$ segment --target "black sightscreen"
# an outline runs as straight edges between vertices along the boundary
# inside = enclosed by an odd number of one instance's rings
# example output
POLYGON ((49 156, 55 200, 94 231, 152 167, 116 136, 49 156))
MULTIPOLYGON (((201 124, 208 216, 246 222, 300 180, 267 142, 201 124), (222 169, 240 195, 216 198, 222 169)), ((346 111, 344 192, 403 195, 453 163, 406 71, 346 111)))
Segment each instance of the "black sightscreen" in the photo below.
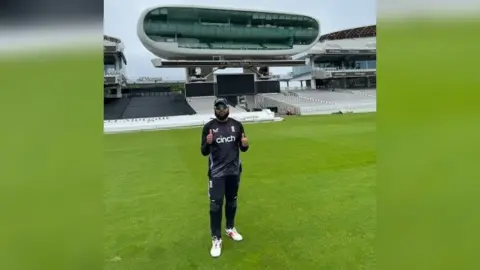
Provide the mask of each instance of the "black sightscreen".
POLYGON ((123 113, 127 107, 130 101, 130 98, 119 98, 105 99, 104 97, 104 120, 110 120, 121 119, 123 113))
POLYGON ((217 96, 227 96, 246 95, 255 93, 255 81, 254 74, 216 74, 217 84, 217 96))
POLYGON ((121 119, 143 118, 156 117, 174 116, 181 115, 192 115, 196 113, 190 106, 184 96, 180 94, 171 94, 173 95, 163 96, 139 97, 135 97, 131 98, 127 106, 121 115, 121 119))
POLYGON ((257 81, 255 82, 256 88, 256 93, 279 93, 280 91, 280 83, 279 81, 267 80, 265 81, 257 81))
POLYGON ((207 83, 199 82, 197 83, 186 83, 185 86, 186 96, 189 97, 215 96, 214 89, 214 83, 207 83))

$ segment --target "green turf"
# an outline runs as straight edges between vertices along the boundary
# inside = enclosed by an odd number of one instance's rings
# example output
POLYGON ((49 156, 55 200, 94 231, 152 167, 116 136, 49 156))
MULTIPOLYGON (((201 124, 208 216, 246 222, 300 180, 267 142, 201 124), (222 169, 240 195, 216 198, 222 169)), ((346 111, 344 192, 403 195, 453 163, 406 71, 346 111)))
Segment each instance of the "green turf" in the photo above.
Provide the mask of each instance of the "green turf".
POLYGON ((106 269, 332 269, 375 269, 374 243, 376 213, 375 184, 376 180, 375 113, 329 116, 294 117, 278 123, 245 125, 251 146, 250 151, 242 155, 244 170, 240 188, 237 227, 246 239, 238 244, 225 238, 222 257, 213 260, 209 254, 210 244, 206 169, 208 160, 200 154, 200 128, 129 134, 105 135, 106 172, 105 195, 106 212, 105 253, 106 269))

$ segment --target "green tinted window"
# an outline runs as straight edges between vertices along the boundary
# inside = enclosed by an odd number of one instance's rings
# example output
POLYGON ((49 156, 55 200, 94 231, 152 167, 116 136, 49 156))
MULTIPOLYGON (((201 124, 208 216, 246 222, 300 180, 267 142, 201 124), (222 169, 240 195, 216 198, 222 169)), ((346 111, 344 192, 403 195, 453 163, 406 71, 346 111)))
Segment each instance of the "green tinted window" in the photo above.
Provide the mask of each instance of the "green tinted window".
POLYGON ((290 37, 298 38, 304 40, 314 40, 318 34, 318 30, 313 30, 297 28, 291 29, 267 27, 252 27, 230 26, 224 26, 208 25, 180 23, 174 24, 168 24, 148 23, 144 25, 147 33, 163 35, 181 34, 184 37, 224 38, 236 40, 245 38, 254 39, 287 39, 290 37))
POLYGON ((144 28, 147 35, 156 40, 164 40, 180 37, 179 46, 195 48, 212 48, 210 47, 245 49, 285 49, 297 44, 311 44, 318 35, 318 26, 315 21, 307 17, 275 13, 259 13, 239 11, 231 11, 189 8, 162 8, 154 10, 146 16, 144 28), (315 29, 306 29, 310 27, 315 29), (250 27, 246 26, 251 23, 250 27))
POLYGON ((166 8, 161 8, 153 10, 146 17, 153 17, 157 16, 157 20, 165 21, 164 17, 168 17, 169 22, 176 21, 195 22, 202 21, 206 22, 211 21, 211 22, 228 23, 229 20, 246 23, 250 20, 260 21, 265 20, 269 22, 273 22, 277 20, 283 20, 285 24, 289 24, 293 26, 299 24, 304 27, 317 27, 315 21, 305 16, 301 16, 277 13, 271 13, 255 12, 236 10, 225 10, 207 9, 197 8, 175 7, 170 7, 166 8))

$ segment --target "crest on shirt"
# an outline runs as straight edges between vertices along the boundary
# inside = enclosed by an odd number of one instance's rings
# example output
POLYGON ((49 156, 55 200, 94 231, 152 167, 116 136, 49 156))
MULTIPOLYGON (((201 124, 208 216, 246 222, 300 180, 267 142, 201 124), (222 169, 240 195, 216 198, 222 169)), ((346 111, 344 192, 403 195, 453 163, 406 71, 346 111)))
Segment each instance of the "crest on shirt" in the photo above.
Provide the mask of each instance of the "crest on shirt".
POLYGON ((213 133, 217 133, 218 132, 218 128, 214 129, 212 129, 213 133))
POLYGON ((231 131, 234 132, 235 132, 235 127, 233 126, 231 126, 231 131))

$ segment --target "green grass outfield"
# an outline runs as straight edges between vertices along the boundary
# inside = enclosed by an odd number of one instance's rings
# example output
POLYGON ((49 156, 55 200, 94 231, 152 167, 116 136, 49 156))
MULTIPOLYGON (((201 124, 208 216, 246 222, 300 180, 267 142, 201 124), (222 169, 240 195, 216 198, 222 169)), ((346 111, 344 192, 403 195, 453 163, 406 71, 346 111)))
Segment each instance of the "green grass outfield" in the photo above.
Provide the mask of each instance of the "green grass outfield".
POLYGON ((213 260, 209 254, 211 239, 209 233, 207 159, 200 154, 200 128, 112 135, 105 135, 106 175, 105 190, 106 220, 105 243, 106 269, 162 270, 171 269, 327 269, 338 270, 375 269, 376 262, 374 248, 376 225, 376 131, 375 114, 349 114, 345 115, 314 116, 286 118, 283 122, 251 125, 244 125, 252 148, 242 158, 244 166, 239 195, 239 205, 236 223, 238 229, 244 236, 244 241, 237 243, 225 238, 221 257, 213 260))

